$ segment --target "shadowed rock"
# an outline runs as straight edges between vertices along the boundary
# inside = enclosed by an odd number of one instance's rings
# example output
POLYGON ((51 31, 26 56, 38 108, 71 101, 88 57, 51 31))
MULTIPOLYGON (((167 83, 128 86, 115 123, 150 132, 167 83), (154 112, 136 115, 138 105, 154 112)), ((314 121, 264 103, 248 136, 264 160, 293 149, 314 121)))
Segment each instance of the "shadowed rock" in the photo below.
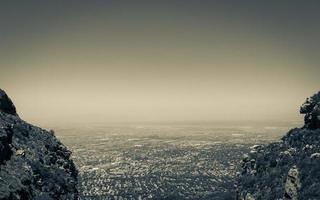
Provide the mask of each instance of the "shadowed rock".
POLYGON ((77 182, 77 171, 74 164, 70 158, 71 152, 55 137, 53 133, 34 126, 25 122, 18 117, 16 113, 15 107, 10 99, 3 90, 0 89, 0 179, 0 200, 28 200, 35 199, 52 200, 56 199, 63 200, 72 200, 78 199, 77 182))
POLYGON ((7 95, 1 88, 0 90, 0 111, 4 112, 8 114, 17 115, 15 106, 14 105, 11 100, 7 95))
POLYGON ((12 154, 12 151, 10 145, 12 142, 12 130, 8 127, 6 128, 1 128, 0 131, 0 164, 2 164, 5 162, 3 161, 9 160, 12 154))

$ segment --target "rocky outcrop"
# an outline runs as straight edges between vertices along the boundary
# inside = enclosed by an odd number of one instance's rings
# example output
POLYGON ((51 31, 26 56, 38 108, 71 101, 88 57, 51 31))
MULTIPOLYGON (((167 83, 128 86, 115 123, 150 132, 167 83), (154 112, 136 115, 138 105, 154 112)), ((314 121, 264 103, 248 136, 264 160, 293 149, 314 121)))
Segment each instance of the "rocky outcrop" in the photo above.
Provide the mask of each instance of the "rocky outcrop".
POLYGON ((320 92, 318 92, 318 93, 309 98, 307 98, 305 103, 301 106, 300 111, 301 114, 305 114, 304 120, 305 122, 305 128, 310 129, 316 129, 320 128, 320 92))
POLYGON ((31 199, 40 200, 51 200, 55 199, 70 200, 78 198, 77 185, 77 171, 74 164, 70 158, 71 153, 54 135, 53 131, 48 131, 29 124, 20 119, 17 114, 15 107, 10 99, 3 90, 0 90, 0 200, 27 200, 31 199))
POLYGON ((301 186, 300 181, 299 172, 296 166, 293 166, 289 171, 287 177, 287 179, 285 185, 285 192, 284 194, 285 198, 294 200, 298 200, 298 192, 301 186))
POLYGON ((0 91, 0 111, 4 112, 5 113, 13 115, 17 115, 15 106, 14 105, 11 100, 7 95, 1 88, 0 91))
POLYGON ((307 101, 301 107, 300 112, 306 114, 305 119, 305 125, 301 128, 296 128, 289 131, 279 142, 270 144, 265 146, 254 146, 248 155, 245 155, 242 161, 242 170, 238 177, 237 189, 238 191, 237 199, 248 200, 272 200, 279 199, 301 200, 305 199, 312 200, 320 199, 320 128, 319 124, 320 118, 319 112, 320 100, 320 92, 305 100, 307 101))

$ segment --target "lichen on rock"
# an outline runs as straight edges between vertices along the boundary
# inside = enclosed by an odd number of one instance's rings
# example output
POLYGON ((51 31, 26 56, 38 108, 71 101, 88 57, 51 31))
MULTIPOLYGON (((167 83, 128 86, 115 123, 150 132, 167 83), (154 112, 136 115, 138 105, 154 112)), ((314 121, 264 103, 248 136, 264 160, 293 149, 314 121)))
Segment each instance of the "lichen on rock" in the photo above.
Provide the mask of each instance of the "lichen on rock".
POLYGON ((284 196, 286 199, 297 200, 299 199, 298 192, 301 186, 299 174, 299 172, 296 166, 293 166, 289 171, 287 177, 287 179, 285 185, 285 192, 284 196))

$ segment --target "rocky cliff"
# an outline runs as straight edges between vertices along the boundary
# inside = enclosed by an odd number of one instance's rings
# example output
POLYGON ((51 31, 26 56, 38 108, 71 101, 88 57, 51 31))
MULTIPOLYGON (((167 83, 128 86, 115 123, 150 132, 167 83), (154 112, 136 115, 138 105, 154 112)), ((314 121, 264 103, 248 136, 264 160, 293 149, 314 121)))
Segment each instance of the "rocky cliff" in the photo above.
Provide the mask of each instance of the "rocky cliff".
POLYGON ((242 171, 239 175, 237 188, 238 192, 237 198, 243 200, 264 200, 287 199, 296 200, 301 199, 316 200, 320 200, 320 92, 305 100, 307 101, 301 106, 300 113, 305 114, 305 123, 303 127, 290 130, 279 142, 264 146, 255 145, 251 149, 250 153, 244 156, 242 163, 242 171))
POLYGON ((16 108, 10 99, 4 91, 0 89, 0 200, 26 200, 30 199, 41 200, 66 199, 70 200, 78 198, 77 185, 77 171, 74 164, 70 158, 71 153, 54 135, 53 131, 47 131, 27 123, 20 119, 16 112, 16 108))

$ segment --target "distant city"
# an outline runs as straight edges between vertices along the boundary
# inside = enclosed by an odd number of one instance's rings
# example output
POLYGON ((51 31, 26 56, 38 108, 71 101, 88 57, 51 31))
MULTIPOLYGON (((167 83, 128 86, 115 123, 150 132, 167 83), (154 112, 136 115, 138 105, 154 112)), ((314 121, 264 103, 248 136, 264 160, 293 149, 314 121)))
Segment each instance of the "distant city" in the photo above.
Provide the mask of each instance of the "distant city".
POLYGON ((225 126, 221 124, 209 124, 211 123, 192 125, 185 124, 137 125, 128 125, 90 126, 64 129, 55 126, 56 134, 73 152, 73 158, 80 172, 80 183, 81 199, 85 200, 112 199, 210 199, 230 199, 235 197, 235 178, 242 156, 249 151, 249 147, 256 144, 265 144, 280 139, 289 128, 298 125, 290 122, 271 125, 267 123, 254 124, 240 123, 234 126, 225 126))

